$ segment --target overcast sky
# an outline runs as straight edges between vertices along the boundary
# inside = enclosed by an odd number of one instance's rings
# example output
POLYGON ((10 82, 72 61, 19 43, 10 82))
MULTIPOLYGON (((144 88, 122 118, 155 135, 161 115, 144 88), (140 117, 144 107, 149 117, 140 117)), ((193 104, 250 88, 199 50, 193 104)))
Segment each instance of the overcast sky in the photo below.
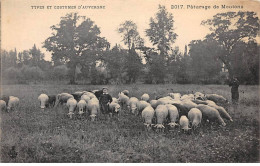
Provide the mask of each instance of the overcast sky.
POLYGON ((149 19, 155 16, 159 4, 166 6, 168 12, 173 14, 175 23, 174 24, 175 32, 179 35, 173 47, 178 46, 183 50, 185 45, 189 43, 192 40, 202 39, 208 32, 208 28, 200 25, 201 21, 211 17, 215 14, 220 12, 237 11, 242 9, 221 9, 221 4, 222 5, 230 5, 243 6, 243 10, 257 12, 259 18, 260 5, 259 1, 247 0, 242 1, 234 0, 161 0, 80 0, 2 0, 1 8, 2 22, 1 26, 2 30, 2 49, 10 50, 16 48, 18 52, 32 48, 33 44, 34 44, 44 52, 46 61, 51 59, 51 54, 42 48, 42 44, 51 34, 50 26, 58 24, 61 17, 71 12, 77 12, 81 15, 91 18, 100 29, 101 31, 101 36, 106 38, 111 44, 113 46, 117 43, 123 45, 121 36, 116 30, 119 25, 126 20, 131 20, 137 24, 139 33, 145 40, 145 45, 151 45, 144 33, 145 29, 149 28, 149 19), (211 8, 207 10, 203 9, 187 9, 187 5, 211 6, 211 8), (105 9, 78 9, 80 5, 87 6, 105 6, 105 9), (75 6, 78 8, 70 10, 66 9, 54 9, 54 6, 75 6), (171 9, 171 5, 184 5, 182 9, 171 9), (44 9, 32 9, 32 6, 45 6, 44 9), (220 9, 213 9, 213 5, 219 5, 220 9), (52 6, 52 9, 47 9, 47 6, 52 6))

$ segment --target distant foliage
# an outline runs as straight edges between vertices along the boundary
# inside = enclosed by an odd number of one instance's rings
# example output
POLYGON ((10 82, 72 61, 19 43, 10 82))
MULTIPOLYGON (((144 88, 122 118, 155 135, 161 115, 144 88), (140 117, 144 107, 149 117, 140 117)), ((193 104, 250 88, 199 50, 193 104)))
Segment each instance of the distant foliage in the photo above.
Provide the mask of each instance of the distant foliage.
POLYGON ((259 30, 259 19, 255 12, 234 12, 218 13, 211 18, 207 20, 202 21, 202 25, 208 26, 210 32, 204 39, 191 41, 185 47, 183 53, 178 47, 174 47, 174 43, 178 36, 175 32, 175 24, 173 15, 167 11, 165 6, 159 5, 158 10, 153 17, 150 18, 149 25, 145 32, 146 36, 153 45, 150 47, 146 46, 143 39, 138 32, 138 28, 135 22, 131 20, 126 20, 120 24, 116 30, 121 36, 126 49, 116 43, 114 47, 103 37, 101 37, 101 29, 89 18, 81 16, 76 13, 70 13, 60 18, 59 23, 51 27, 53 32, 51 36, 46 39, 43 47, 52 53, 52 62, 44 61, 44 55, 34 43, 31 49, 18 52, 14 49, 9 51, 1 50, 1 65, 4 83, 27 83, 32 81, 36 82, 53 80, 54 81, 64 81, 73 84, 77 83, 90 84, 126 84, 137 83, 160 84, 168 83, 189 84, 227 84, 229 79, 233 76, 237 77, 241 84, 259 84, 259 58, 260 47, 256 41, 256 37, 259 30))

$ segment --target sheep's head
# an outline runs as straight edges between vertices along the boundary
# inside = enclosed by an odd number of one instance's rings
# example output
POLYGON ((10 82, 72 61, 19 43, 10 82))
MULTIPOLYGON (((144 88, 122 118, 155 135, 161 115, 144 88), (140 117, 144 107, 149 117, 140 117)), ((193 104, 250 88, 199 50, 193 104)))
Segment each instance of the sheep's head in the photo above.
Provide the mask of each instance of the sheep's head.
POLYGON ((154 126, 158 129, 162 129, 165 128, 163 124, 157 124, 154 126))
POLYGON ((192 123, 192 128, 194 129, 198 128, 199 124, 200 123, 195 121, 193 122, 192 123))
POLYGON ((83 108, 80 108, 79 111, 79 115, 82 115, 84 113, 83 108))
POLYGON ((174 122, 172 122, 168 124, 171 128, 175 128, 173 127, 178 126, 180 125, 174 122))
POLYGON ((182 130, 185 132, 189 132, 191 128, 187 127, 183 127, 182 130))
POLYGON ((92 115, 94 114, 90 115, 91 121, 95 121, 96 115, 92 115))
POLYGON ((121 105, 117 104, 116 103, 115 110, 116 113, 120 111, 120 106, 121 105))
POLYGON ((71 120, 72 118, 74 113, 73 112, 69 112, 68 115, 71 120))
POLYGON ((132 106, 131 109, 131 110, 134 115, 137 111, 137 107, 136 106, 132 106))
POLYGON ((144 123, 144 124, 146 127, 149 132, 152 128, 152 124, 144 123))

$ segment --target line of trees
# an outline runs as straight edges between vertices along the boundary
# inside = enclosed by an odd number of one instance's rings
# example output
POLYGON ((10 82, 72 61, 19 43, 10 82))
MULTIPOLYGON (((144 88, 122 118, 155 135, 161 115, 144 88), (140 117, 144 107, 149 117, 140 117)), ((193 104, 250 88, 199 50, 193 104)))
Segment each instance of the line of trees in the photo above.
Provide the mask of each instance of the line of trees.
POLYGON ((202 21, 202 25, 209 27, 210 33, 202 40, 196 40, 192 41, 187 45, 183 54, 178 47, 173 47, 175 41, 178 36, 175 32, 174 16, 166 10, 165 6, 159 5, 158 10, 154 17, 150 18, 149 28, 145 30, 145 34, 153 46, 148 48, 145 44, 144 40, 140 35, 136 24, 132 20, 127 20, 118 26, 117 30, 121 37, 126 49, 117 44, 113 46, 101 35, 100 29, 91 19, 84 16, 80 16, 76 13, 71 13, 61 18, 59 24, 50 27, 53 31, 52 35, 45 40, 43 47, 52 53, 52 62, 48 62, 44 60, 44 54, 34 45, 32 49, 17 53, 16 50, 9 51, 1 50, 4 79, 19 80, 18 82, 22 82, 30 80, 46 80, 50 79, 67 80, 72 84, 85 80, 92 84, 110 84, 133 83, 140 81, 146 83, 212 83, 223 84, 230 77, 237 76, 241 83, 250 84, 259 84, 259 46, 256 42, 256 37, 259 30, 259 20, 255 12, 236 12, 218 13, 210 19, 202 21))

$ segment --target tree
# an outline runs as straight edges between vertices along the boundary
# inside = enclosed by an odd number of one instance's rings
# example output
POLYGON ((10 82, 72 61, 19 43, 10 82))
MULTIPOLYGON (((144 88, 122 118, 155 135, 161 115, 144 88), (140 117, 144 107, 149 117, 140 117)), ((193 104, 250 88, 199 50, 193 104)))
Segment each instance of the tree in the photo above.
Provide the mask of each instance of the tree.
POLYGON ((128 46, 128 50, 130 50, 133 43, 136 47, 142 47, 144 45, 144 41, 140 36, 137 30, 137 25, 133 22, 130 20, 127 21, 123 22, 125 23, 120 24, 120 28, 119 26, 118 31, 121 35, 122 33, 123 40, 121 40, 125 43, 124 44, 128 46))
POLYGON ((213 18, 206 20, 202 21, 202 25, 204 25, 209 26, 209 30, 212 32, 205 37, 215 39, 222 48, 224 52, 223 54, 219 54, 218 56, 226 66, 228 70, 229 74, 229 77, 232 78, 234 73, 233 72, 233 67, 234 65, 231 60, 232 58, 232 53, 235 46, 241 41, 255 41, 256 36, 259 30, 259 19, 256 14, 257 13, 251 12, 229 12, 225 13, 219 13, 213 16, 213 18))
POLYGON ((75 70, 78 63, 83 63, 80 65, 89 65, 85 63, 96 61, 98 56, 100 55, 103 50, 110 46, 108 42, 107 42, 105 38, 100 37, 100 29, 94 23, 91 19, 87 18, 84 16, 80 16, 76 13, 69 13, 65 17, 61 17, 59 24, 51 26, 51 29, 55 32, 53 32, 51 37, 47 38, 44 43, 44 47, 49 51, 52 52, 52 58, 54 62, 60 61, 66 63, 69 69, 70 83, 75 84, 75 70))
POLYGON ((204 83, 208 83, 218 76, 219 76, 221 70, 222 64, 222 62, 218 59, 218 55, 222 54, 222 50, 215 40, 202 40, 204 41, 198 40, 193 40, 189 45, 190 49, 189 51, 191 59, 191 62, 189 66, 191 68, 193 80, 197 83, 201 83, 201 81, 204 83))
POLYGON ((177 36, 176 32, 175 34, 174 31, 174 23, 173 16, 172 14, 167 12, 165 6, 163 6, 159 5, 159 11, 156 13, 156 17, 154 18, 150 18, 150 28, 145 31, 147 36, 148 36, 153 45, 155 45, 160 52, 160 55, 162 55, 166 56, 168 51, 171 50, 171 44, 173 44, 174 43, 177 36))
POLYGON ((23 64, 28 65, 30 64, 31 57, 29 53, 30 52, 26 50, 25 49, 22 53, 23 64))
POLYGON ((40 49, 37 49, 35 43, 33 47, 32 48, 32 49, 29 50, 29 54, 31 55, 31 62, 32 64, 30 65, 34 66, 38 66, 40 61, 44 59, 44 55, 45 54, 41 53, 40 49))
POLYGON ((125 71, 126 71, 129 77, 129 81, 128 79, 127 83, 135 83, 137 79, 141 73, 142 66, 141 59, 138 55, 136 51, 135 52, 135 48, 134 44, 132 44, 132 48, 131 48, 126 56, 126 58, 125 63, 126 61, 124 68, 125 66, 125 71))

